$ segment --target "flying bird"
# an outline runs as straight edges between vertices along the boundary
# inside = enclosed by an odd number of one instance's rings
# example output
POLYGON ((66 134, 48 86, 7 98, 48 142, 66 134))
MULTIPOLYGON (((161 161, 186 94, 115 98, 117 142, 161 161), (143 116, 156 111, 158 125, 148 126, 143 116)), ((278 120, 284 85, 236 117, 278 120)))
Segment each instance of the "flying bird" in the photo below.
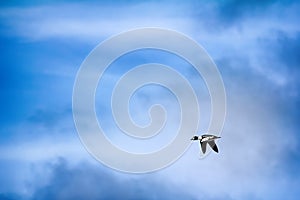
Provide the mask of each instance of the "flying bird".
POLYGON ((195 136, 192 138, 190 139, 194 141, 199 140, 200 144, 203 154, 205 154, 206 150, 207 142, 211 148, 216 152, 218 153, 218 148, 215 142, 215 139, 221 138, 222 137, 206 134, 199 136, 195 136))

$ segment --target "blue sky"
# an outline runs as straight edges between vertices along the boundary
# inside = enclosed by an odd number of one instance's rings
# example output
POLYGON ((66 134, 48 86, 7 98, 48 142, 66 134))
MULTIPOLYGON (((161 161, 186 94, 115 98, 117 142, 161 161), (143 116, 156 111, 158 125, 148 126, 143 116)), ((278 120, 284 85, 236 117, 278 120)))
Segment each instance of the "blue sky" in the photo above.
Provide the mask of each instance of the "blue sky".
MULTIPOLYGON (((300 183, 299 122, 300 92, 300 28, 298 24, 300 20, 300 4, 296 1, 228 1, 151 1, 146 2, 134 1, 72 1, 53 1, 49 3, 36 1, 0 3, 0 53, 0 104, 1 108, 0 123, 0 199, 173 199, 177 197, 182 199, 296 199, 300 194, 298 187, 300 183), (141 27, 159 27, 177 30, 193 38, 205 48, 217 65, 225 84, 227 96, 227 116, 221 139, 218 143, 220 154, 211 153, 204 159, 199 159, 199 147, 194 143, 179 160, 172 165, 157 172, 140 175, 127 174, 112 170, 97 162, 86 152, 77 135, 72 116, 72 92, 76 74, 83 60, 94 47, 105 39, 120 32, 141 27)), ((201 120, 199 126, 200 132, 206 129, 209 118, 209 96, 201 80, 187 63, 171 55, 148 51, 143 51, 119 59, 104 78, 105 90, 98 89, 96 100, 97 114, 105 129, 111 134, 106 136, 122 148, 130 148, 134 151, 150 151, 168 142, 178 121, 175 109, 177 105, 172 95, 160 88, 146 88, 135 95, 132 100, 131 108, 136 114, 133 118, 142 124, 147 122, 145 107, 158 102, 163 103, 171 114, 166 128, 164 137, 141 144, 121 134, 114 125, 108 108, 110 89, 124 70, 136 65, 154 61, 172 66, 190 79, 200 100, 201 120), (108 98, 102 100, 101 95, 108 98)))

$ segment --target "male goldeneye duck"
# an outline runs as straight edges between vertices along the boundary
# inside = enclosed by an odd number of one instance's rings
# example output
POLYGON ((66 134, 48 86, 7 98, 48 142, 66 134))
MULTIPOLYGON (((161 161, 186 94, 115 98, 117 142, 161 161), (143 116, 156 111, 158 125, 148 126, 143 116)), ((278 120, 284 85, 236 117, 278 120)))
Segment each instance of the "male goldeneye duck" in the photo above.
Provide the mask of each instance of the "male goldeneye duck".
POLYGON ((199 136, 192 136, 194 137, 190 139, 194 141, 197 140, 199 140, 203 154, 205 154, 206 150, 207 142, 211 148, 216 152, 218 153, 218 148, 215 142, 215 139, 218 139, 222 137, 206 134, 199 136))

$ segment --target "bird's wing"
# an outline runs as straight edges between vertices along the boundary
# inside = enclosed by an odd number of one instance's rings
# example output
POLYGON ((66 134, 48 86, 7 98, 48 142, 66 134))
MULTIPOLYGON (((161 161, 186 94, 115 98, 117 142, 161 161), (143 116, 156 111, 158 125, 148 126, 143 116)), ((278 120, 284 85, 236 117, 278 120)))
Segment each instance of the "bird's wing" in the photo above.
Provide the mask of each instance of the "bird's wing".
POLYGON ((201 142, 200 140, 200 144, 203 154, 205 154, 206 150, 207 142, 201 142))
POLYGON ((218 148, 214 140, 210 141, 208 141, 209 146, 216 152, 218 153, 218 148))
POLYGON ((215 135, 207 134, 203 134, 202 137, 204 138, 213 137, 215 135))
POLYGON ((206 137, 213 136, 209 134, 208 134, 204 134, 201 136, 206 137))

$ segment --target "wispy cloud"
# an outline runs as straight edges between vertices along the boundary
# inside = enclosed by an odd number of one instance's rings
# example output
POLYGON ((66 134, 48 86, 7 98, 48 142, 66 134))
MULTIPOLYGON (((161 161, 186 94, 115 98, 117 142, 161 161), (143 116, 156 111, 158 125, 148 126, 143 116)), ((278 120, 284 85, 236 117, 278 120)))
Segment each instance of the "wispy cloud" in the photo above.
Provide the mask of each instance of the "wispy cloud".
POLYGON ((1 18, 7 28, 3 33, 24 37, 25 39, 38 40, 58 37, 68 39, 72 38, 76 40, 92 41, 96 39, 98 41, 113 34, 116 34, 125 30, 150 26, 172 28, 182 30, 186 30, 190 28, 189 20, 184 17, 177 16, 175 12, 184 12, 185 9, 173 5, 163 4, 166 8, 162 10, 157 10, 158 3, 139 3, 137 4, 130 4, 127 6, 116 7, 112 4, 88 6, 88 4, 66 4, 59 7, 55 6, 43 6, 23 8, 7 8, 2 10, 1 18), (112 10, 116 15, 112 16, 112 10))

